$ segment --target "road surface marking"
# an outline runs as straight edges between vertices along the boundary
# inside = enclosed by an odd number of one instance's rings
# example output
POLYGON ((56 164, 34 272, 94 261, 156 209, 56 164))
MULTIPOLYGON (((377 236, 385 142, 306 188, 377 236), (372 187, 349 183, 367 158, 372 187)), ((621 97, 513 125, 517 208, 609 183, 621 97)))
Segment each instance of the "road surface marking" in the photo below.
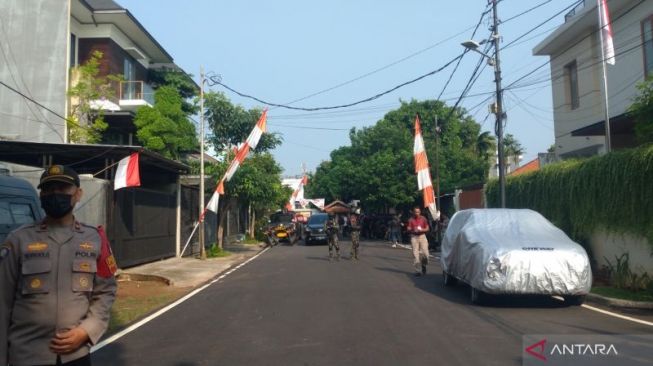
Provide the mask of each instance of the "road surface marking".
POLYGON ((627 320, 641 324, 647 325, 649 326, 653 326, 653 322, 650 322, 635 318, 623 315, 594 307, 589 305, 584 304, 580 306, 590 310, 591 310, 611 316, 622 319, 627 320))
MULTIPOLYGON (((607 315, 626 320, 646 325, 653 326, 653 322, 650 322, 635 318, 616 313, 605 310, 588 305, 582 303, 581 307, 607 315)), ((564 302, 564 298, 560 296, 551 296, 555 299, 564 302)))
POLYGON ((100 342, 91 348, 91 353, 95 352, 119 339, 144 325, 154 319, 158 317, 177 306, 199 293, 213 284, 218 282, 237 270, 266 252, 271 247, 268 247, 246 261, 233 268, 199 288, 194 290, 188 294, 145 318, 133 324, 125 329, 106 339, 100 342))

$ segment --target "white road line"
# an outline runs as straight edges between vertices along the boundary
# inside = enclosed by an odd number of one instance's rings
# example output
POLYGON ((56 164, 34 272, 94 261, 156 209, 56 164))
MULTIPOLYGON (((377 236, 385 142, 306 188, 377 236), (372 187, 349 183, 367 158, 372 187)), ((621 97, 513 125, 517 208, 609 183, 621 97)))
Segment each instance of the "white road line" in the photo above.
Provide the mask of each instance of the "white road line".
MULTIPOLYGON (((616 313, 605 310, 591 306, 586 304, 582 304, 581 307, 607 315, 618 318, 638 323, 650 326, 653 326, 653 322, 650 322, 635 318, 616 313)), ((560 296, 551 296, 555 299, 564 302, 564 298, 560 296)))
POLYGON ((256 255, 246 261, 231 269, 225 273, 201 287, 192 291, 188 294, 163 308, 108 338, 98 343, 98 344, 91 348, 91 353, 95 352, 108 345, 116 341, 126 335, 165 313, 189 299, 213 284, 218 282, 237 270, 266 252, 271 247, 268 247, 256 255))
POLYGON ((587 309, 601 313, 618 318, 649 326, 653 326, 653 322, 650 322, 635 318, 623 315, 598 308, 589 305, 583 304, 581 306, 587 309))

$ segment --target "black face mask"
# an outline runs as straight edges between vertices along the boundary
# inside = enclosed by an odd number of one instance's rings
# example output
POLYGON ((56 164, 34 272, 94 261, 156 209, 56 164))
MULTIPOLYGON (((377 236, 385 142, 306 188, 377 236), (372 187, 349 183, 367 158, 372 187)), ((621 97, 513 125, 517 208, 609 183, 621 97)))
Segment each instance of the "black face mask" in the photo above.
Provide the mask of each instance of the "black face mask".
POLYGON ((44 210, 48 216, 56 219, 60 218, 66 215, 71 212, 73 208, 72 201, 72 195, 68 194, 56 193, 40 196, 41 206, 44 210))

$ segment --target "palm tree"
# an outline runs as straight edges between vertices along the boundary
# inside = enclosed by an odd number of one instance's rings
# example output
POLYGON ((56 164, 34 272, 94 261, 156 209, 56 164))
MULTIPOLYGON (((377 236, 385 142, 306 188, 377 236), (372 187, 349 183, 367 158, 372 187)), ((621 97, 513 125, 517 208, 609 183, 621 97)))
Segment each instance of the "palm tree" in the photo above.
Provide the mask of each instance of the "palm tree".
POLYGON ((477 138, 476 143, 476 147, 477 153, 487 161, 494 153, 496 149, 496 139, 489 131, 485 131, 480 134, 477 138))

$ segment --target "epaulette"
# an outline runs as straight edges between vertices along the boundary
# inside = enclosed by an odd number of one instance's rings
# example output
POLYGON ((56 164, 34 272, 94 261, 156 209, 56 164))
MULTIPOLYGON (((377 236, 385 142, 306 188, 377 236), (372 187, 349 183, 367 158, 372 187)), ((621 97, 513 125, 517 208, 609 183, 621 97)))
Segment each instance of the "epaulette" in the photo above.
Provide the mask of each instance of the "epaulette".
POLYGON ((82 231, 85 229, 91 229, 97 232, 98 232, 98 228, 95 226, 84 223, 77 221, 75 221, 75 230, 78 231, 82 231))

